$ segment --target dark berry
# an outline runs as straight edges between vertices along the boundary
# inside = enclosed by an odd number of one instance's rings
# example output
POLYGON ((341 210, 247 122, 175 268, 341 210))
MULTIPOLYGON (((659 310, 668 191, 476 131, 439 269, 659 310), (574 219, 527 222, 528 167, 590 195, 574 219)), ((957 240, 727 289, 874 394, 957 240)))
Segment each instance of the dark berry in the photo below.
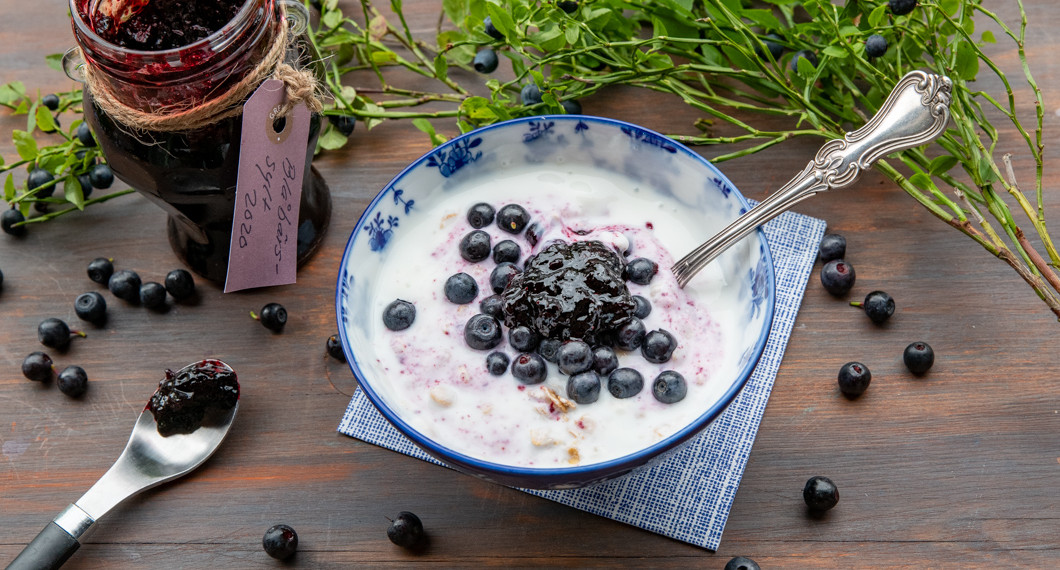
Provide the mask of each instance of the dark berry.
POLYGON ((25 357, 22 364, 22 373, 28 380, 43 382, 48 381, 53 376, 53 361, 45 352, 35 351, 25 357))
POLYGON ((613 371, 618 368, 618 359, 616 354, 612 348, 605 346, 600 346, 593 349, 593 369, 601 375, 605 376, 609 374, 613 371))
POLYGON ((866 391, 871 381, 871 373, 865 365, 858 362, 849 362, 842 366, 838 374, 838 382, 840 390, 845 396, 853 398, 859 396, 866 391))
POLYGON ((88 264, 87 275, 94 282, 104 285, 108 285, 109 280, 114 272, 114 268, 111 260, 106 258, 97 258, 88 264))
POLYGON ((491 17, 487 16, 483 22, 484 28, 484 32, 488 35, 494 39, 499 40, 503 39, 504 35, 494 26, 492 22, 491 17))
POLYGON ((77 127, 76 136, 84 147, 91 148, 98 146, 87 123, 83 122, 77 127))
POLYGON ((65 322, 57 318, 47 318, 39 323, 38 328, 38 339, 43 345, 60 350, 64 350, 69 346, 72 333, 84 336, 84 334, 71 330, 65 322))
POLYGON ((682 375, 674 371, 666 370, 659 374, 653 382, 652 389, 655 399, 663 403, 671 404, 683 400, 687 393, 687 383, 682 375))
POLYGON ((356 119, 354 116, 346 115, 334 115, 328 116, 328 120, 335 128, 339 133, 346 137, 351 136, 355 129, 356 123, 356 119))
POLYGON ((570 340, 561 345, 557 354, 557 363, 560 371, 565 374, 571 375, 586 371, 592 368, 594 361, 592 349, 586 342, 579 340, 570 340))
POLYGON ((540 88, 534 83, 528 83, 521 89, 520 96, 521 101, 524 106, 528 106, 540 103, 542 102, 542 96, 540 88))
POLYGON ((519 245, 512 240, 503 240, 494 245, 493 250, 493 262, 498 263, 508 262, 515 263, 519 260, 521 254, 521 249, 519 245))
POLYGON ((533 353, 520 353, 514 360, 511 365, 511 370, 514 377, 525 384, 537 384, 543 382, 547 375, 547 365, 544 359, 541 355, 533 353))
POLYGON ((467 220, 472 227, 478 229, 485 227, 493 222, 495 215, 495 210, 489 203, 477 203, 470 208, 467 213, 467 220))
POLYGON ((503 298, 499 295, 492 295, 485 298, 480 302, 479 307, 480 312, 492 316, 500 321, 504 321, 503 304, 503 298))
POLYGON ((74 306, 76 315, 81 319, 91 323, 99 325, 105 322, 107 314, 105 309, 107 309, 105 300, 103 296, 97 292, 85 292, 78 296, 75 300, 74 306))
POLYGON ((646 334, 646 328, 642 321, 638 318, 633 318, 616 330, 615 338, 615 345, 622 350, 631 351, 635 350, 641 347, 644 341, 646 334))
POLYGON ((108 280, 108 288, 116 297, 131 303, 135 303, 139 301, 140 289, 142 283, 138 274, 130 270, 120 270, 113 273, 108 280))
MULTIPOLYGON (((34 168, 29 173, 26 181, 28 190, 33 190, 53 181, 54 177, 51 173, 46 170, 39 168, 34 168)), ((54 186, 36 192, 36 197, 47 197, 52 195, 54 190, 54 186)))
POLYGON ((165 289, 175 300, 179 301, 187 299, 193 296, 195 292, 195 288, 194 279, 189 271, 182 269, 174 269, 167 274, 165 278, 165 289))
POLYGON ((610 373, 608 377, 608 390, 615 398, 629 398, 635 396, 642 390, 644 383, 643 377, 637 370, 630 368, 618 368, 610 373))
POLYGON ((892 297, 884 291, 873 291, 866 296, 863 302, 850 302, 851 305, 863 308, 867 316, 876 324, 882 324, 892 316, 895 310, 895 303, 892 297))
POLYGON ((239 398, 239 384, 235 372, 219 361, 206 359, 175 372, 166 369, 164 377, 150 399, 147 406, 155 419, 158 433, 164 437, 179 434, 192 433, 201 426, 208 410, 224 411, 235 407, 239 398))
POLYGON ((877 34, 873 34, 868 37, 865 42, 865 53, 868 58, 876 58, 882 56, 886 53, 888 46, 886 39, 882 36, 877 34))
POLYGON ((828 262, 821 268, 820 279, 823 286, 828 292, 835 296, 842 296, 848 293, 855 283, 855 272, 854 268, 850 263, 840 259, 835 259, 828 262))
POLYGON ((403 511, 392 521, 387 530, 387 535, 391 542, 399 546, 412 549, 421 546, 426 536, 421 520, 413 513, 403 511))
POLYGON ((88 379, 84 369, 75 365, 64 368, 57 377, 57 386, 62 393, 72 398, 76 398, 82 396, 87 390, 88 379))
POLYGON ((677 346, 677 342, 673 335, 667 331, 662 329, 658 329, 647 333, 641 346, 641 352, 643 357, 650 362, 655 363, 663 363, 669 361, 673 352, 677 346))
POLYGON ((803 498, 810 511, 814 513, 822 513, 832 508, 838 503, 839 497, 839 493, 837 488, 833 481, 826 477, 820 476, 813 476, 806 483, 803 490, 803 498))
POLYGON ((795 53, 790 62, 790 68, 793 72, 798 70, 798 61, 801 59, 806 59, 815 69, 819 61, 816 55, 812 50, 802 50, 795 53))
MULTIPOLYGON (((80 189, 82 196, 86 198, 91 195, 93 188, 91 181, 91 177, 87 174, 82 174, 77 176, 76 180, 77 186, 80 189)), ((65 181, 64 183, 64 194, 65 192, 65 181)))
POLYGON ((645 297, 638 295, 633 295, 633 299, 636 305, 634 311, 634 316, 639 319, 644 319, 651 313, 652 307, 650 301, 645 297))
POLYGON ((486 366, 489 373, 494 376, 501 376, 507 371, 510 361, 509 357, 504 352, 496 351, 488 354, 486 358, 486 366))
POLYGON ((566 13, 570 14, 578 10, 579 3, 575 0, 559 0, 556 4, 557 7, 566 13))
POLYGON ((473 66, 476 71, 480 73, 487 74, 491 73, 497 69, 499 61, 496 52, 492 49, 486 48, 477 52, 473 60, 473 66))
POLYGON ((490 256, 491 248, 491 239, 489 234, 482 230, 474 230, 463 237, 459 245, 459 250, 462 258, 470 262, 475 263, 483 260, 490 256))
POLYGON ((626 266, 624 270, 624 279, 640 285, 648 285, 659 269, 656 263, 645 258, 637 258, 630 261, 626 266))
POLYGON ((286 524, 279 524, 271 527, 265 532, 262 542, 263 548, 268 555, 273 558, 282 560, 290 557, 296 552, 298 544, 298 538, 294 529, 286 524))
POLYGON ((509 329, 508 335, 509 343, 514 349, 520 352, 532 352, 537 349, 541 339, 537 332, 529 327, 520 325, 509 329))
POLYGON ((897 16, 909 14, 917 6, 917 0, 889 0, 889 6, 892 13, 897 16))
POLYGON ((753 560, 749 558, 741 556, 737 556, 728 561, 723 570, 760 570, 759 565, 753 560))
POLYGON ((99 189, 107 189, 114 183, 114 176, 112 170, 107 164, 96 164, 88 174, 90 186, 99 189))
POLYGON ((404 300, 398 299, 388 304, 384 310, 383 317, 384 324, 390 331, 398 331, 406 329, 414 322, 416 314, 415 306, 411 303, 404 300))
POLYGON ((559 350, 562 345, 562 340, 550 338, 544 338, 538 345, 537 353, 546 360, 553 363, 557 363, 558 354, 559 350))
MULTIPOLYGON (((782 40, 782 37, 774 33, 770 33, 765 36, 762 41, 766 49, 775 61, 779 61, 784 51, 784 46, 776 40, 782 40)), ((765 52, 756 46, 755 51, 760 58, 765 59, 765 52)))
POLYGON ((529 213, 521 206, 514 204, 510 204, 502 207, 496 217, 497 224, 500 229, 512 234, 518 234, 523 231, 530 219, 529 213))
POLYGON ((41 104, 45 106, 48 110, 54 111, 58 109, 60 102, 59 98, 55 93, 47 94, 41 98, 41 104))
POLYGON ((275 332, 282 331, 287 321, 288 315, 284 306, 278 303, 269 303, 262 307, 259 317, 260 322, 267 328, 275 332))
POLYGON ((471 302, 478 296, 478 285, 471 276, 466 273, 458 273, 449 277, 445 284, 444 290, 446 298, 451 302, 457 304, 466 304, 471 302))
POLYGON ((26 233, 26 229, 25 225, 14 225, 26 221, 24 216, 19 209, 12 208, 4 211, 0 216, 0 229, 7 234, 15 236, 21 236, 26 233))
POLYGON ((602 383, 599 375, 596 371, 590 370, 569 376, 567 387, 567 397, 575 402, 579 404, 590 404, 597 401, 599 397, 602 383))
POLYGON ((836 234, 827 234, 822 237, 819 246, 819 259, 824 263, 837 259, 844 259, 846 250, 846 240, 842 235, 836 234))
POLYGON ((906 347, 903 356, 903 360, 907 368, 913 373, 917 375, 925 374, 932 366, 934 361, 934 355, 933 350, 927 343, 920 341, 912 343, 906 347))
POLYGON ((148 282, 141 285, 139 293, 141 305, 149 309, 159 309, 165 305, 166 297, 166 289, 162 284, 155 282, 148 282))
POLYGON ((502 333, 500 324, 496 318, 483 314, 477 314, 470 318, 466 324, 464 330, 464 339, 468 346, 477 350, 488 350, 497 346, 502 341, 502 333))
POLYGON ((347 360, 341 344, 341 342, 337 334, 332 334, 326 341, 326 352, 333 358, 341 362, 346 362, 347 360))
POLYGON ((527 241, 532 247, 537 245, 540 241, 542 229, 540 224, 535 222, 528 225, 526 229, 525 237, 527 241))
POLYGON ((521 270, 517 268, 513 262, 502 262, 495 267, 490 276, 490 283, 493 291, 498 294, 502 293, 515 276, 521 273, 521 270))
POLYGON ((582 113, 582 106, 578 100, 572 99, 567 99, 560 102, 560 104, 566 114, 572 114, 576 115, 582 113))

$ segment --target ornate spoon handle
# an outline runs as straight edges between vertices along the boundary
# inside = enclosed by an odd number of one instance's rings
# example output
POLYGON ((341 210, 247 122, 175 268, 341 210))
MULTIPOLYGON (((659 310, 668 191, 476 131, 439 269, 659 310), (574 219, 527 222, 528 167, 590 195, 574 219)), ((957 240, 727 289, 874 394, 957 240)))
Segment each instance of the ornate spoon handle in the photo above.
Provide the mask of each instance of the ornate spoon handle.
POLYGON ((715 236, 674 264, 672 270, 682 288, 700 270, 724 251, 762 224, 791 208, 795 204, 820 192, 849 186, 878 159, 891 153, 916 147, 932 141, 944 131, 948 122, 952 83, 950 78, 917 70, 907 74, 898 82, 876 115, 862 128, 825 143, 803 170, 784 186, 737 219, 715 236))

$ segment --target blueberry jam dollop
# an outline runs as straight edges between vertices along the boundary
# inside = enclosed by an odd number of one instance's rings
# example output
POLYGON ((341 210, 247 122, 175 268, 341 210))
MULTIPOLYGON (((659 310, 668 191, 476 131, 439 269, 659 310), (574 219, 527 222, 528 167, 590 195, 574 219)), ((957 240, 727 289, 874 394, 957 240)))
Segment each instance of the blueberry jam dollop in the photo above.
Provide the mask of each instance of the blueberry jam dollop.
POLYGON ((187 434, 193 432, 200 427, 207 412, 211 410, 225 411, 233 408, 238 401, 240 390, 235 372, 220 361, 207 359, 176 372, 167 369, 164 378, 150 400, 147 407, 155 418, 159 434, 166 437, 176 434, 187 434))

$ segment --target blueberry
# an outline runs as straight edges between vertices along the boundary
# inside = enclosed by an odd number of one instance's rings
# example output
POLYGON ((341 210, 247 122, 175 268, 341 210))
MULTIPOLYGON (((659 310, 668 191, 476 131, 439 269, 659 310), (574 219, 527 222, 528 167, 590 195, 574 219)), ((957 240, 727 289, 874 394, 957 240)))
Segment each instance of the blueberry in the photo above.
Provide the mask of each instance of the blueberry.
POLYGON ((485 298, 480 302, 479 307, 480 312, 492 316, 500 321, 504 321, 503 302, 503 298, 499 295, 492 295, 485 298))
POLYGON ((528 225, 526 229, 525 237, 527 241, 532 247, 538 244, 540 240, 542 231, 541 225, 535 222, 528 225))
POLYGON ((590 404, 597 401, 599 397, 602 383, 599 375, 596 371, 590 370, 569 376, 567 387, 567 394, 568 398, 579 404, 590 404))
POLYGON ((643 357, 650 362, 655 363, 663 363, 669 361, 673 352, 677 346, 677 342, 673 335, 667 331, 662 329, 658 329, 647 333, 641 346, 641 352, 643 357))
POLYGON ((50 380, 54 371, 52 359, 46 354, 40 351, 35 351, 26 356, 22 363, 22 373, 28 379, 33 381, 44 382, 50 380))
POLYGON ((120 270, 113 273, 108 280, 108 287, 112 294, 121 299, 131 303, 135 303, 139 301, 139 295, 140 287, 142 283, 140 278, 136 272, 129 270, 120 270))
POLYGON ((854 284, 856 278, 854 267, 849 263, 841 259, 835 259, 826 263, 822 268, 820 275, 821 283, 828 292, 835 296, 842 296, 848 293, 854 284))
POLYGON ((412 549, 417 548, 424 543, 426 536, 421 520, 414 513, 403 511, 392 521, 387 530, 387 535, 390 541, 399 546, 412 549))
POLYGON ((652 389, 655 399, 663 403, 670 404, 683 400, 687 393, 687 383, 682 375, 672 370, 667 370, 660 373, 653 382, 652 389))
MULTIPOLYGON (((91 195, 93 188, 89 174, 81 174, 76 177, 78 187, 81 191, 83 199, 91 195)), ((65 192, 65 181, 64 183, 64 194, 65 192)))
POLYGON ((642 321, 638 318, 633 318, 617 329, 615 336, 615 345, 622 350, 632 351, 640 348, 644 341, 646 334, 646 328, 642 321))
POLYGON ((537 384, 543 382, 547 375, 547 365, 544 359, 541 355, 533 353, 521 353, 512 362, 511 369, 513 376, 525 384, 537 384))
POLYGON ((96 164, 90 171, 88 175, 90 186, 99 189, 107 189, 113 184, 114 180, 113 172, 109 166, 105 164, 96 164))
POLYGON ((917 6, 917 0, 889 0, 889 6, 892 13, 897 16, 905 15, 911 12, 917 6))
POLYGON ((837 259, 844 259, 846 250, 846 240, 842 235, 836 234, 825 234, 821 240, 819 246, 819 259, 824 263, 837 259))
POLYGON ((741 556, 737 556, 728 561, 723 570, 760 570, 759 565, 753 560, 749 558, 741 556))
POLYGON ((504 35, 494 26, 492 22, 491 17, 487 16, 483 21, 484 31, 485 33, 494 39, 499 40, 504 39, 504 35))
POLYGON ((349 115, 328 115, 328 120, 335 128, 339 133, 346 137, 351 136, 355 129, 356 123, 356 117, 349 115))
POLYGON ((282 331, 287 322, 288 316, 287 312, 284 306, 278 303, 269 303, 262 307, 258 318, 263 326, 275 332, 282 331))
POLYGON ((38 326, 38 340, 45 346, 57 349, 61 351, 66 349, 69 345, 72 334, 78 334, 83 336, 83 333, 76 332, 72 332, 64 321, 57 318, 47 318, 40 322, 38 326))
POLYGON ((865 298, 863 302, 850 302, 851 305, 863 308, 867 316, 876 324, 882 324, 892 316, 895 310, 895 303, 892 297, 884 291, 871 291, 865 298))
POLYGON ((195 292, 194 280, 191 274, 187 270, 181 269, 175 269, 167 273, 164 281, 166 290, 175 300, 179 301, 187 299, 193 296, 195 292))
POLYGON ((600 374, 605 376, 609 374, 618 367, 619 362, 616 354, 612 348, 605 346, 600 346, 593 349, 593 370, 600 374))
POLYGON ((4 211, 0 216, 0 229, 7 234, 15 236, 21 236, 26 233, 26 229, 25 225, 14 225, 26 221, 24 216, 19 209, 12 208, 4 211))
POLYGON ((398 331, 406 329, 414 322, 416 314, 415 306, 411 303, 404 300, 398 299, 388 304, 383 313, 383 321, 385 326, 392 331, 398 331))
POLYGON ((466 273, 458 273, 449 277, 445 284, 444 290, 446 298, 451 302, 457 304, 466 304, 472 302, 478 294, 478 285, 471 276, 466 273))
POLYGON ((933 350, 927 343, 920 341, 911 343, 906 348, 903 355, 903 360, 906 366, 913 374, 918 375, 924 374, 932 367, 934 360, 934 355, 933 350))
POLYGON ((472 227, 478 229, 482 228, 493 222, 495 215, 495 210, 489 203, 477 203, 470 208, 467 213, 467 220, 472 227))
POLYGON ((262 541, 263 548, 270 557, 283 560, 291 557, 297 551, 298 539, 297 534, 293 528, 285 524, 279 524, 271 527, 264 533, 262 541))
POLYGON ((500 229, 512 234, 518 234, 523 231, 530 219, 529 213, 521 206, 514 204, 510 204, 502 207, 496 217, 497 224, 500 229))
POLYGON ((502 341, 502 335, 500 323, 494 318, 488 315, 482 314, 477 314, 470 318, 466 324, 464 330, 464 338, 467 345, 473 349, 480 350, 488 350, 497 346, 502 341))
POLYGON ((566 114, 572 114, 576 115, 582 113, 582 107, 579 101, 572 99, 567 99, 560 102, 560 104, 566 114))
POLYGON ((341 362, 346 362, 347 360, 341 344, 341 342, 337 334, 332 334, 326 341, 326 352, 333 358, 341 362))
POLYGON ((104 285, 108 285, 109 280, 114 272, 114 268, 111 259, 101 258, 95 259, 89 263, 87 270, 88 277, 94 282, 104 285))
POLYGON ((496 52, 492 49, 486 48, 477 52, 473 60, 473 66, 476 71, 480 73, 487 74, 491 73, 497 69, 498 65, 498 58, 496 52))
POLYGON ((48 110, 54 111, 58 109, 60 102, 59 98, 55 93, 51 93, 46 95, 41 98, 41 104, 45 106, 48 110))
POLYGON ((540 88, 534 83, 528 83, 521 89, 520 96, 521 101, 524 106, 528 106, 540 103, 542 102, 542 96, 540 88))
POLYGON ((888 46, 886 39, 882 36, 878 34, 873 34, 868 37, 865 42, 865 55, 871 59, 882 56, 886 53, 888 46))
POLYGON ((490 276, 490 282, 492 290, 498 294, 502 293, 514 277, 522 272, 513 262, 502 262, 495 267, 490 276))
POLYGON ((62 393, 72 398, 77 398, 81 396, 86 392, 88 379, 84 369, 79 366, 73 365, 65 368, 60 372, 57 378, 57 386, 62 393))
POLYGON ((521 255, 521 248, 514 240, 503 240, 494 245, 493 250, 493 262, 498 263, 508 262, 517 263, 521 255))
MULTIPOLYGON (((771 32, 761 39, 766 49, 775 61, 779 61, 784 51, 784 46, 776 40, 782 40, 783 38, 777 34, 771 32)), ((755 51, 759 58, 765 59, 765 52, 756 46, 755 51)))
POLYGON ((576 0, 559 0, 556 4, 557 7, 566 13, 569 14, 573 13, 578 10, 579 5, 576 0))
POLYGON ((798 67, 798 60, 804 58, 814 67, 816 67, 818 63, 818 59, 815 53, 810 50, 802 50, 795 53, 790 62, 790 67, 792 71, 797 71, 798 67))
POLYGON ((838 503, 839 497, 838 489, 832 480, 826 477, 820 476, 813 476, 806 483, 803 490, 803 498, 809 509, 813 513, 822 513, 832 508, 838 503))
POLYGON ((618 368, 610 373, 608 377, 608 390, 615 398, 629 398, 635 396, 642 390, 644 382, 642 375, 634 369, 630 368, 618 368))
POLYGON ((560 339, 544 338, 538 345, 537 353, 546 360, 553 363, 557 362, 558 353, 562 343, 560 339))
POLYGON ((509 344, 516 350, 520 352, 532 352, 537 349, 541 339, 538 333, 529 327, 520 325, 510 328, 508 334, 509 344))
POLYGON ((645 258, 637 258, 630 261, 626 266, 624 270, 624 279, 640 285, 648 285, 658 270, 658 265, 654 262, 645 258))
POLYGON ((559 349, 557 355, 557 363, 560 371, 565 374, 570 375, 576 374, 591 369, 594 363, 593 353, 591 348, 586 342, 579 340, 570 340, 562 344, 559 349))
POLYGON ((459 245, 459 250, 462 258, 470 262, 475 263, 486 259, 491 254, 491 238, 489 234, 482 230, 474 230, 463 237, 459 245))
POLYGON ((494 376, 501 376, 507 371, 510 361, 509 357, 504 353, 499 351, 495 351, 488 354, 486 358, 486 367, 490 374, 494 376))
POLYGON ((650 301, 645 297, 638 295, 633 295, 632 298, 635 303, 634 316, 639 319, 644 319, 651 313, 652 307, 650 301))
POLYGON ((166 289, 162 284, 155 282, 148 282, 141 285, 139 292, 140 302, 145 308, 152 309, 160 309, 165 305, 166 297, 166 289))
POLYGON ((854 398, 864 393, 868 387, 871 381, 871 372, 864 364, 857 362, 848 362, 842 366, 838 374, 838 382, 840 390, 844 395, 850 398, 854 398))
POLYGON ((77 297, 74 304, 75 312, 79 318, 88 322, 99 325, 105 322, 107 314, 106 311, 106 303, 104 297, 97 292, 86 292, 77 297))
POLYGON ((92 148, 97 146, 97 143, 87 123, 83 122, 77 127, 76 136, 83 146, 87 148, 92 148))
MULTIPOLYGON (((28 190, 33 190, 53 181, 54 177, 51 173, 46 170, 39 168, 34 168, 29 173, 26 181, 28 190)), ((54 190, 54 185, 36 192, 36 197, 47 197, 52 195, 54 190)))

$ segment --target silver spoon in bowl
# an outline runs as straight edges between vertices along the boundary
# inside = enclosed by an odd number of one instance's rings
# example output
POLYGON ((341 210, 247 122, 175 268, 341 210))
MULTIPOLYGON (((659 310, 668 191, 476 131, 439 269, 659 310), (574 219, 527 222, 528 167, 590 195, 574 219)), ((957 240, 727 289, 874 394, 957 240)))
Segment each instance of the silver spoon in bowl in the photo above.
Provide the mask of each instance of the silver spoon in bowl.
MULTIPOLYGON (((65 509, 49 523, 6 569, 9 570, 48 569, 59 568, 80 546, 80 540, 97 520, 128 497, 155 486, 182 476, 197 468, 214 453, 229 431, 238 410, 238 401, 233 408, 222 411, 208 410, 205 423, 190 433, 161 436, 152 412, 146 407, 141 413, 124 450, 109 470, 79 499, 65 509)), ((206 363, 222 372, 234 372, 230 366, 219 360, 209 359, 184 366, 176 375, 206 363)))
POLYGON ((827 141, 802 171, 785 185, 673 265, 671 269, 682 289, 705 266, 760 225, 789 209, 797 203, 820 192, 847 187, 883 156, 922 145, 932 141, 942 134, 948 122, 952 83, 948 77, 915 70, 905 75, 896 85, 875 116, 860 129, 846 134, 843 138, 827 141))

